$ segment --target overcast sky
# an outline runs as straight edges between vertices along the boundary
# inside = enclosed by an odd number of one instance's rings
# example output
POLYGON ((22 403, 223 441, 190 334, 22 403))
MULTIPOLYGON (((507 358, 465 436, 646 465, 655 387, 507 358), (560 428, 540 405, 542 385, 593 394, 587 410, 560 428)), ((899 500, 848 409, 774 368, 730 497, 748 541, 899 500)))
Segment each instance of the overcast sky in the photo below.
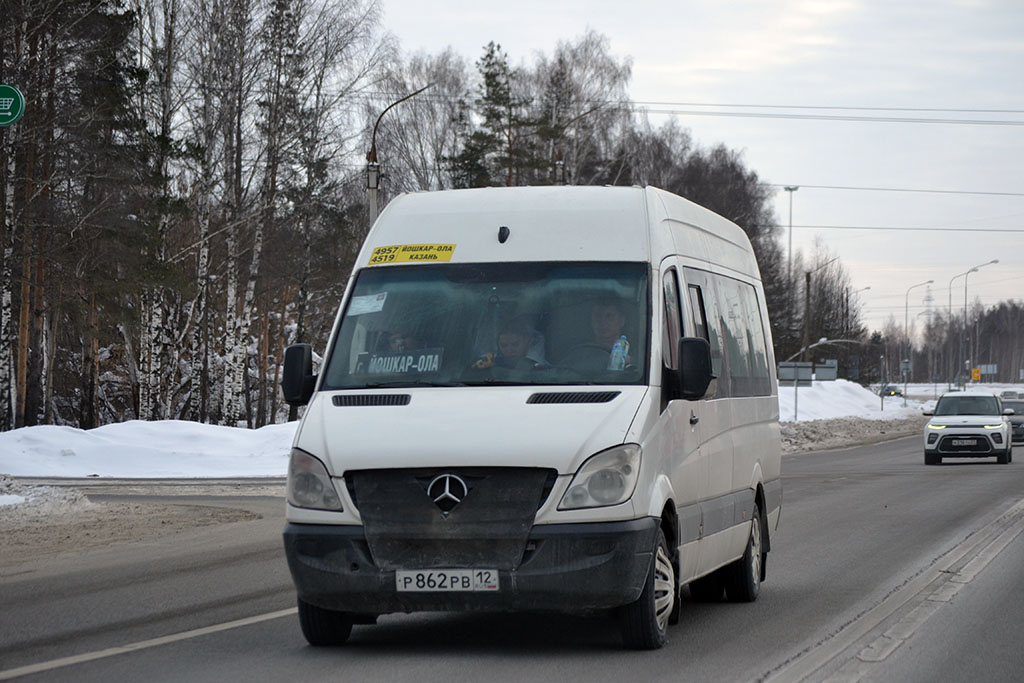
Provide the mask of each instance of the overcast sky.
MULTIPOLYGON (((878 330, 891 315, 903 326, 910 287, 932 279, 935 284, 910 290, 909 319, 922 327, 929 290, 936 308, 948 309, 951 279, 976 265, 1000 259, 968 277, 968 297, 989 306, 1006 299, 1024 300, 1024 4, 1021 0, 687 0, 642 3, 605 0, 575 0, 466 3, 462 0, 383 0, 385 27, 396 36, 404 52, 439 52, 450 45, 472 65, 490 39, 502 45, 513 65, 532 64, 537 53, 552 54, 558 42, 575 40, 590 28, 608 37, 614 56, 632 59, 631 99, 654 110, 720 112, 715 115, 679 114, 678 119, 700 145, 722 144, 743 152, 746 164, 766 183, 801 186, 793 195, 793 250, 809 254, 816 236, 843 262, 859 294, 866 323, 878 330), (1013 125, 828 120, 797 118, 793 115, 986 122, 1007 121, 1013 125), (803 226, 856 226, 870 228, 944 228, 940 231, 857 230, 803 226), (902 192, 821 187, 932 191, 902 192), (971 193, 1017 193, 1014 197, 971 193), (723 116, 721 111, 759 116, 723 116)), ((788 193, 778 187, 776 210, 786 249, 789 218, 788 193)), ((964 276, 953 281, 952 306, 964 308, 964 276)))

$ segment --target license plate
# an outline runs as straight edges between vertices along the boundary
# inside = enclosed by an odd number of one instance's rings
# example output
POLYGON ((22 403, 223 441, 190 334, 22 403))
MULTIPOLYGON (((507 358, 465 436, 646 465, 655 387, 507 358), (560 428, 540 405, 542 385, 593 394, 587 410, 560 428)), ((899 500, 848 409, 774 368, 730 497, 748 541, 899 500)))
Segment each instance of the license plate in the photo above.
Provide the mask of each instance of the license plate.
POLYGON ((977 443, 975 439, 953 439, 951 442, 953 446, 975 446, 977 443))
POLYGON ((431 570, 396 570, 396 589, 401 592, 464 592, 499 591, 499 582, 497 569, 433 569, 431 570))

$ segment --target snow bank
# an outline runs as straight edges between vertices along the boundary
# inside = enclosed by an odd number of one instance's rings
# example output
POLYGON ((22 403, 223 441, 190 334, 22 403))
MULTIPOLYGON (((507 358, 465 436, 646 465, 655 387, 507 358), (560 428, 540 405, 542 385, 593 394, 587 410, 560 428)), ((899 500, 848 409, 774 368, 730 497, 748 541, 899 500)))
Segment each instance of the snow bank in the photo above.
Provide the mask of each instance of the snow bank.
POLYGON ((779 385, 780 422, 799 422, 824 419, 855 417, 866 419, 886 420, 920 416, 926 401, 931 395, 920 395, 915 392, 915 384, 908 388, 908 397, 904 408, 904 397, 887 397, 883 399, 870 390, 854 382, 840 379, 834 381, 816 382, 811 386, 795 388, 791 385, 779 385))
POLYGON ((289 451, 298 422, 267 426, 257 430, 217 426, 183 421, 130 421, 87 430, 58 426, 37 426, 0 433, 0 471, 14 476, 164 478, 282 476, 286 474, 289 451))

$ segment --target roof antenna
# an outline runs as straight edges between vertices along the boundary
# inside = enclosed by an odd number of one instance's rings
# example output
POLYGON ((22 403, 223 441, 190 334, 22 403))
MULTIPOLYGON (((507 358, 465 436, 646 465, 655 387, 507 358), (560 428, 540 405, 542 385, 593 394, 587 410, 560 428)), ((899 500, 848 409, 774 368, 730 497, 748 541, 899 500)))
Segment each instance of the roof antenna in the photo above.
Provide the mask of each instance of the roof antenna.
POLYGON ((499 243, 505 243, 510 235, 510 229, 506 226, 500 226, 499 228, 498 235, 499 243))

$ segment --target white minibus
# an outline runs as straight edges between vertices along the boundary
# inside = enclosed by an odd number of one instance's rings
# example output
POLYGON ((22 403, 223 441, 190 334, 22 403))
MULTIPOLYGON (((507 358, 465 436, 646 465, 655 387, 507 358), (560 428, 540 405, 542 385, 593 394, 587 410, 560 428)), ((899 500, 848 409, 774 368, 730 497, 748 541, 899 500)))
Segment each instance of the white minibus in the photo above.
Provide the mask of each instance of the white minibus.
POLYGON ((369 231, 350 278, 325 352, 315 371, 311 346, 297 343, 286 351, 282 388, 287 402, 306 407, 293 444, 288 472, 285 551, 297 592, 301 629, 311 645, 344 644, 355 624, 372 624, 381 614, 420 611, 556 611, 608 614, 617 620, 627 648, 661 648, 684 600, 749 602, 756 599, 781 511, 780 432, 774 357, 763 288, 751 243, 737 225, 683 198, 652 187, 527 187, 474 189, 406 194, 392 200, 369 231))

